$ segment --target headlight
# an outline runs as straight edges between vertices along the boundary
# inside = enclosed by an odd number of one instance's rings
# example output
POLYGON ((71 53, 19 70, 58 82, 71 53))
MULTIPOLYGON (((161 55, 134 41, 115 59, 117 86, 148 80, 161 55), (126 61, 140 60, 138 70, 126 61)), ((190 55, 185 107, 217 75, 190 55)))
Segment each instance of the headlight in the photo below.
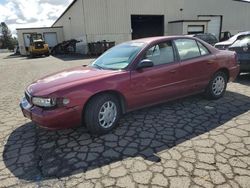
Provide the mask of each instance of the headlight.
POLYGON ((37 106, 42 107, 52 107, 56 106, 56 99, 48 98, 33 97, 32 99, 32 103, 37 106))

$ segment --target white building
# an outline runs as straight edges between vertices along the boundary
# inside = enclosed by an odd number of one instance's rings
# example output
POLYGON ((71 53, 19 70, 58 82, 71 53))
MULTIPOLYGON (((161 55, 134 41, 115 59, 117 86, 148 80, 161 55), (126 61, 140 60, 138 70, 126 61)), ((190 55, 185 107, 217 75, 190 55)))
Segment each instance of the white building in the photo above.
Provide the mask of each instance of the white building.
POLYGON ((30 44, 30 40, 29 37, 31 33, 38 33, 42 34, 45 41, 49 46, 50 49, 54 47, 56 44, 60 43, 65 40, 64 39, 63 27, 59 26, 61 27, 50 27, 32 28, 21 28, 17 29, 17 34, 20 52, 23 55, 27 55, 28 53, 28 48, 30 44))
MULTIPOLYGON (((74 0, 70 6, 66 10, 56 21, 51 28, 61 28, 64 38, 57 41, 75 39, 82 42, 77 44, 77 51, 81 53, 88 53, 87 43, 106 40, 107 41, 114 41, 118 43, 133 39, 150 36, 165 35, 188 34, 200 32, 207 32, 215 34, 219 38, 221 31, 229 31, 233 34, 242 31, 250 30, 250 3, 238 0, 74 0)), ((22 29, 18 29, 18 38, 24 37, 24 33, 22 29)), ((20 49, 23 44, 23 39, 19 39, 20 49)))

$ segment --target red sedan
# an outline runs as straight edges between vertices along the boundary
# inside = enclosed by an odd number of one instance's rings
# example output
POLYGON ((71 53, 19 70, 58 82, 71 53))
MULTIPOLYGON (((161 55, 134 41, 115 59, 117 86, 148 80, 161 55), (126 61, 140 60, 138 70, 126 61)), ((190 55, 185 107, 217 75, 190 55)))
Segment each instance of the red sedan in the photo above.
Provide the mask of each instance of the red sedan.
POLYGON ((206 43, 196 38, 180 36, 173 36, 169 37, 159 37, 142 39, 128 42, 118 45, 106 52, 87 67, 78 67, 53 74, 40 79, 28 86, 25 92, 25 96, 20 105, 25 117, 29 118, 42 127, 53 129, 69 128, 77 125, 84 124, 92 133, 99 134, 107 133, 116 126, 121 115, 129 111, 187 96, 199 93, 204 93, 210 99, 218 99, 224 95, 228 81, 234 81, 239 72, 239 66, 237 63, 237 58, 234 52, 218 50, 206 43))

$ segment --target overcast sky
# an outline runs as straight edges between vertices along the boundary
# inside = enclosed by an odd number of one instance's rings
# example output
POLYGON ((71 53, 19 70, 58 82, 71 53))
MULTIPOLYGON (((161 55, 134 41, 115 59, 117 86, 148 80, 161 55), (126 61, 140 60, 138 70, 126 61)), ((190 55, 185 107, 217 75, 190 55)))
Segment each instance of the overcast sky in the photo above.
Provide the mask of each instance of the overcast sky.
POLYGON ((54 22, 62 13, 73 0, 0 0, 0 22, 6 22, 6 23, 11 30, 14 35, 16 32, 15 28, 36 27, 51 26, 54 22))

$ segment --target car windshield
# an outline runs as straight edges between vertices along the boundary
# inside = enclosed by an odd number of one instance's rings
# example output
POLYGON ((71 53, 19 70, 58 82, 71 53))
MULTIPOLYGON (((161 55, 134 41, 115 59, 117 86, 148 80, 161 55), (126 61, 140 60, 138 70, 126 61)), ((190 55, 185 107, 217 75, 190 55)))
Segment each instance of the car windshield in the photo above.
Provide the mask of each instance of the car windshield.
POLYGON ((145 43, 139 42, 127 42, 129 43, 124 43, 116 46, 106 52, 92 63, 92 66, 102 69, 106 69, 119 70, 126 68, 132 61, 139 52, 144 47, 145 43))
POLYGON ((231 47, 243 47, 248 45, 249 43, 250 45, 250 35, 246 35, 248 36, 245 36, 241 38, 236 41, 235 42, 232 46, 231 44, 231 47))

